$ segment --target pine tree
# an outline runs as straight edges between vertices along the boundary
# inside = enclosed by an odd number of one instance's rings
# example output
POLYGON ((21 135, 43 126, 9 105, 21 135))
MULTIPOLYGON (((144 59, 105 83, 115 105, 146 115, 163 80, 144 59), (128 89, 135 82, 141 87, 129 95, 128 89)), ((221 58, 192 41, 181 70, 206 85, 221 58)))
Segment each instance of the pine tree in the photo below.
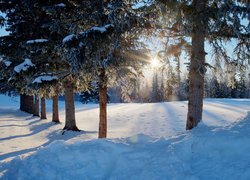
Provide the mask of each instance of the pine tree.
MULTIPOLYGON (((218 2, 212 0, 198 1, 200 0, 186 1, 171 1, 159 0, 159 4, 164 17, 165 24, 161 25, 157 22, 154 23, 167 30, 172 37, 191 37, 191 56, 189 68, 189 96, 188 111, 186 129, 191 129, 196 126, 202 119, 202 114, 204 90, 204 80, 207 64, 205 61, 206 52, 205 51, 205 39, 216 48, 217 53, 221 53, 226 58, 226 53, 223 46, 220 42, 225 40, 236 39, 237 43, 236 49, 238 53, 236 57, 249 57, 249 25, 249 20, 246 24, 242 24, 242 19, 247 19, 249 15, 249 3, 240 0, 234 1, 229 1, 225 0, 218 2)), ((155 15, 154 11, 153 15, 155 15)))

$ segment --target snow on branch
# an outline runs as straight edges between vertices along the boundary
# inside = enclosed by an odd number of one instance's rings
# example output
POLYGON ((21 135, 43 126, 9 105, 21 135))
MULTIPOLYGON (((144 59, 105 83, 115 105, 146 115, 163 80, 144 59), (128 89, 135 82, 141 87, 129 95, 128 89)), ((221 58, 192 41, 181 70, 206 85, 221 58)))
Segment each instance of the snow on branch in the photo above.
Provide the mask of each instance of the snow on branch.
POLYGON ((63 3, 58 3, 60 4, 56 4, 55 7, 65 7, 67 6, 63 3))
POLYGON ((49 75, 43 75, 41 76, 40 76, 36 78, 35 79, 32 83, 41 83, 45 81, 47 82, 55 80, 59 79, 58 78, 57 76, 49 75))
POLYGON ((34 65, 31 61, 30 59, 26 58, 23 63, 19 64, 20 65, 15 66, 14 71, 18 73, 20 73, 22 71, 27 71, 29 67, 35 66, 34 65))
POLYGON ((4 63, 6 67, 9 67, 12 63, 12 62, 6 59, 0 58, 0 62, 4 63))
POLYGON ((71 34, 67 36, 63 39, 63 43, 66 43, 73 40, 75 37, 76 39, 76 35, 75 34, 71 34))
POLYGON ((46 39, 36 39, 34 40, 29 40, 25 43, 27 44, 40 43, 44 43, 49 41, 46 39))
POLYGON ((98 32, 103 33, 109 31, 107 30, 114 27, 114 25, 112 24, 107 24, 107 25, 99 27, 95 26, 94 26, 88 30, 80 33, 81 35, 88 34, 88 33, 97 31, 98 32))
POLYGON ((8 67, 13 63, 11 61, 5 60, 3 62, 7 68, 8 67))

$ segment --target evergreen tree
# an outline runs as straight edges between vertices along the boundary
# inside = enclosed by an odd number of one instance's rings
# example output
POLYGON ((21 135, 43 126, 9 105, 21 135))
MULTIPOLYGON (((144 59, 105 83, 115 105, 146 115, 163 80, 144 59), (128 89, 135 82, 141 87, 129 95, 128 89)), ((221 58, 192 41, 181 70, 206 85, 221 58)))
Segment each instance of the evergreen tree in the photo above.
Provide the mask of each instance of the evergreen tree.
MULTIPOLYGON (((223 46, 220 42, 226 40, 233 39, 237 40, 237 45, 235 50, 237 50, 237 58, 245 59, 240 57, 249 58, 249 22, 249 3, 241 0, 233 1, 224 0, 219 2, 211 0, 201 1, 197 0, 189 1, 185 0, 171 1, 159 0, 159 6, 164 17, 165 24, 160 28, 164 28, 169 32, 170 36, 181 37, 191 37, 191 56, 189 68, 189 96, 188 111, 186 129, 191 129, 197 125, 202 119, 202 114, 204 90, 204 80, 207 64, 205 61, 206 52, 205 51, 205 39, 216 48, 215 51, 222 54, 222 56, 226 58, 227 56, 223 46), (246 19, 248 23, 243 24, 241 19, 246 19)), ((155 12, 150 14, 155 17, 155 12)), ((157 21, 155 24, 160 25, 157 21)))

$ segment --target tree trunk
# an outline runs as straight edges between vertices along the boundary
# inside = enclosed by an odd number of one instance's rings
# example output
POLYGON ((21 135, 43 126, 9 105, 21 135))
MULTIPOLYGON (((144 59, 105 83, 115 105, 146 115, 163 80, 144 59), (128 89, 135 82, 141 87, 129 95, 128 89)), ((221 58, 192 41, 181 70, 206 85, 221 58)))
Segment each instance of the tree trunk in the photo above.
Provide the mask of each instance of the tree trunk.
POLYGON ((34 100, 33 96, 30 96, 25 94, 21 94, 20 97, 20 110, 28 113, 33 114, 34 110, 34 100))
POLYGON ((45 97, 42 97, 41 100, 41 119, 47 119, 46 114, 46 106, 45 97))
POLYGON ((36 94, 35 96, 34 109, 33 115, 36 116, 40 117, 39 116, 39 98, 36 94))
POLYGON ((52 100, 53 102, 52 109, 53 113, 52 117, 52 121, 56 123, 60 123, 59 117, 58 104, 58 95, 54 95, 56 96, 53 96, 52 100))
POLYGON ((72 81, 73 81, 72 77, 68 77, 66 81, 65 82, 65 109, 66 107, 65 114, 66 112, 65 127, 62 129, 66 130, 79 131, 79 130, 76 125, 75 114, 74 97, 74 85, 72 81))
POLYGON ((20 109, 21 111, 25 111, 26 107, 25 106, 25 94, 20 94, 20 109))
POLYGON ((105 69, 101 69, 101 72, 99 76, 99 112, 99 138, 106 138, 107 136, 107 78, 105 73, 105 69))
POLYGON ((188 108, 187 121, 186 126, 186 130, 191 129, 197 125, 202 119, 203 100, 204 92, 204 85, 205 65, 204 67, 205 61, 205 51, 204 47, 205 37, 205 26, 203 18, 201 14, 205 10, 206 2, 207 1, 194 0, 193 2, 193 6, 194 6, 197 12, 196 16, 194 17, 193 24, 192 42, 191 53, 191 59, 189 75, 189 87, 188 108))

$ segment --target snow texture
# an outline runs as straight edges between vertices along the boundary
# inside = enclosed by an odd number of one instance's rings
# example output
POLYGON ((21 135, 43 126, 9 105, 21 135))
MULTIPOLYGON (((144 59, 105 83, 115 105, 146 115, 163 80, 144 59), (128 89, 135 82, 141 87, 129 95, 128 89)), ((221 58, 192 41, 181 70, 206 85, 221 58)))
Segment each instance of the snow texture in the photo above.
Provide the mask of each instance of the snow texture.
POLYGON ((75 34, 71 34, 67 36, 63 39, 63 43, 66 43, 70 41, 75 38, 76 38, 76 35, 75 34))
MULTIPOLYGON (((205 99, 204 104, 203 120, 198 127, 190 131, 185 131, 185 122, 187 105, 187 101, 143 104, 108 104, 108 139, 97 139, 98 121, 98 105, 94 104, 83 105, 76 101, 76 116, 78 127, 85 130, 81 132, 65 132, 63 136, 61 130, 65 123, 55 125, 51 121, 51 101, 47 102, 48 120, 41 120, 37 117, 18 111, 18 98, 10 98, 0 95, 0 161, 0 179, 14 180, 49 179, 141 179, 181 179, 193 180, 204 179, 249 179, 250 175, 250 125, 250 99, 205 99)), ((61 112, 60 116, 63 123, 64 115, 64 102, 59 102, 61 112)))
POLYGON ((23 63, 19 64, 20 65, 15 66, 14 71, 18 73, 20 73, 22 71, 27 71, 29 67, 35 66, 34 65, 31 61, 30 59, 26 58, 23 63))
POLYGON ((46 82, 50 81, 59 79, 58 78, 57 76, 45 75, 41 76, 40 76, 36 78, 35 79, 32 83, 43 83, 41 82, 48 81, 46 82))
POLYGON ((46 39, 36 39, 34 40, 29 40, 25 43, 27 44, 40 43, 44 43, 49 41, 46 39))

